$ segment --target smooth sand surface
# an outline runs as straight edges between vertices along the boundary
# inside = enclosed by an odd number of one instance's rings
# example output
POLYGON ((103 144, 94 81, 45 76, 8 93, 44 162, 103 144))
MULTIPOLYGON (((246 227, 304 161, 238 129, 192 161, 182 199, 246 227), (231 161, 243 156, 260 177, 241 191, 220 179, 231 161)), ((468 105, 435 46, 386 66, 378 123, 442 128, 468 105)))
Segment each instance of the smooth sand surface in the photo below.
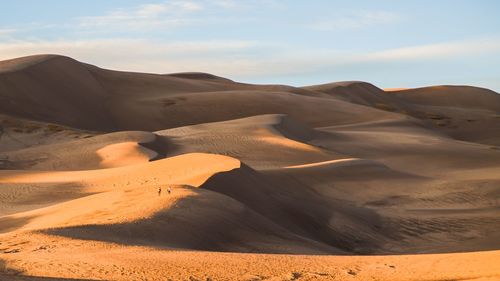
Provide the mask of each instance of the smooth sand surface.
POLYGON ((251 85, 204 73, 145 74, 106 70, 62 56, 40 55, 0 62, 0 244, 0 280, 440 280, 500 280, 500 95, 487 89, 465 86, 439 86, 409 89, 380 89, 366 82, 352 81, 302 87, 279 85, 251 85))

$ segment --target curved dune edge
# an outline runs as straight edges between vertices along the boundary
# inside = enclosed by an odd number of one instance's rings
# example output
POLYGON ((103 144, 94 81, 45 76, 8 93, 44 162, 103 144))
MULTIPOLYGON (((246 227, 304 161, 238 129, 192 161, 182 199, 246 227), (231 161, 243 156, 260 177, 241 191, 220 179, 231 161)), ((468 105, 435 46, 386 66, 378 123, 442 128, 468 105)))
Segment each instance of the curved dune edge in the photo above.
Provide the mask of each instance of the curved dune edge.
POLYGON ((155 159, 162 158, 165 152, 164 139, 151 132, 137 131, 122 131, 77 139, 72 139, 65 142, 58 142, 40 145, 36 145, 13 151, 4 152, 0 157, 9 160, 10 166, 2 169, 57 171, 90 170, 125 166, 148 162, 155 159))
POLYGON ((327 166, 341 166, 352 165, 368 163, 374 162, 371 160, 364 159, 358 158, 345 158, 343 159, 338 159, 332 160, 306 164, 289 166, 284 167, 282 168, 289 169, 298 169, 309 168, 327 166))
POLYGON ((382 89, 386 92, 399 91, 405 90, 409 90, 411 88, 407 88, 401 87, 399 88, 384 88, 382 89))
POLYGON ((0 170, 0 183, 47 183, 78 182, 83 184, 103 180, 117 180, 116 185, 123 184, 124 180, 130 183, 130 179, 139 182, 149 178, 153 178, 162 181, 170 180, 174 183, 183 183, 182 180, 187 180, 190 185, 197 186, 204 182, 196 177, 207 177, 212 174, 217 172, 224 171, 239 167, 240 161, 231 157, 220 155, 204 153, 189 153, 152 162, 142 163, 137 165, 97 170, 71 171, 24 171, 0 170), (193 177, 198 179, 192 181, 193 177))
POLYGON ((135 220, 142 217, 147 217, 160 210, 166 209, 178 199, 190 195, 181 192, 178 197, 174 196, 157 201, 158 193, 158 187, 162 187, 166 193, 166 186, 180 185, 199 186, 216 173, 227 171, 240 167, 240 162, 236 159, 227 156, 199 153, 192 153, 147 163, 117 168, 85 171, 42 172, 24 171, 0 171, 0 182, 6 186, 13 183, 13 187, 0 190, 2 197, 2 204, 16 206, 18 202, 4 198, 18 198, 14 194, 23 187, 15 184, 29 183, 32 187, 24 197, 32 196, 42 202, 47 197, 54 196, 54 190, 47 192, 38 184, 49 183, 73 184, 76 193, 80 194, 81 198, 74 199, 44 207, 0 217, 0 223, 4 223, 2 228, 4 233, 14 230, 26 230, 43 229, 71 225, 104 223, 108 224, 135 220), (14 228, 8 226, 13 221, 25 221, 22 227, 14 228), (96 213, 101 213, 96 217, 92 215, 96 213))
POLYGON ((297 121, 285 114, 269 114, 265 115, 255 116, 234 120, 242 123, 242 125, 246 123, 247 125, 259 126, 255 131, 255 139, 258 141, 264 142, 268 145, 281 146, 285 148, 313 152, 321 153, 321 149, 306 143, 303 141, 310 139, 316 133, 313 129, 302 123, 297 121))
POLYGON ((345 156, 335 152, 326 150, 308 143, 309 140, 313 140, 320 132, 283 114, 267 114, 219 122, 207 123, 164 130, 155 132, 159 136, 166 137, 171 143, 170 153, 206 152, 232 156, 255 169, 263 169, 278 168, 288 165, 305 161, 311 162, 328 160, 345 156), (277 151, 281 154, 276 155, 277 151))
MULTIPOLYGON (((51 235, 70 237, 75 239, 105 241, 119 243, 123 245, 155 245, 160 248, 166 248, 207 250, 266 251, 277 253, 333 253, 335 248, 296 234, 290 231, 237 200, 218 192, 192 187, 201 187, 208 180, 215 176, 240 168, 242 164, 236 159, 226 156, 198 153, 193 153, 139 165, 93 171, 55 172, 38 173, 26 171, 15 177, 3 181, 13 183, 30 183, 35 185, 41 181, 48 183, 70 181, 79 181, 88 194, 83 193, 81 198, 70 200, 45 207, 0 217, 1 235, 2 239, 9 241, 18 235, 29 235, 33 230, 51 235), (167 187, 172 189, 172 193, 168 193, 167 187), (91 191, 96 194, 88 195, 91 191)), ((241 176, 240 181, 246 181, 247 187, 253 188, 252 170, 242 172, 249 173, 250 178, 241 176)), ((231 182, 225 183, 220 184, 229 188, 235 186, 231 182)), ((39 193, 38 198, 52 194, 39 193)))
POLYGON ((259 138, 256 139, 260 141, 265 142, 270 145, 281 146, 291 149, 295 149, 300 150, 311 152, 320 152, 322 151, 318 148, 311 145, 300 142, 290 139, 282 137, 268 136, 263 136, 259 138))
POLYGON ((159 155, 157 152, 147 148, 135 142, 125 142, 121 143, 111 144, 97 150, 96 154, 102 159, 99 166, 103 168, 108 168, 125 166, 137 164, 147 162, 155 158, 159 155))

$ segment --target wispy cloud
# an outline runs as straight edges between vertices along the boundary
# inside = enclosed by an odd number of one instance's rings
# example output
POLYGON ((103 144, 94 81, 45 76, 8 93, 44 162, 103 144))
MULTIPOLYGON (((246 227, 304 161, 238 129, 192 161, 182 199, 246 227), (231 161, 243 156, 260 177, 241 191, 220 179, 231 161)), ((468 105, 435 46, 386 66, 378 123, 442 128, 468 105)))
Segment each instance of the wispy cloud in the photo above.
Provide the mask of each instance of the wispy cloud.
MULTIPOLYGON (((493 27, 498 20, 491 14, 483 24, 480 17, 470 25, 463 22, 463 14, 449 15, 444 19, 437 12, 428 14, 424 10, 411 11, 406 4, 394 5, 368 5, 340 4, 329 1, 316 5, 274 0, 148 0, 117 3, 110 9, 102 9, 103 5, 97 5, 84 16, 67 10, 56 17, 31 15, 9 18, 0 28, 0 59, 43 53, 58 53, 106 68, 157 73, 184 71, 202 71, 247 81, 269 81, 284 78, 283 82, 325 79, 363 78, 381 77, 380 81, 402 81, 408 70, 416 74, 409 79, 432 79, 446 75, 460 79, 473 75, 499 76, 494 67, 500 60, 500 36, 493 27), (419 38, 403 31, 408 29, 426 31, 419 38), (376 31, 386 26, 390 31, 366 37, 367 33, 376 31), (454 38, 458 41, 435 42, 436 38, 454 38), (445 24, 435 31, 431 27, 445 20, 445 24), (429 21, 424 24, 417 19, 424 17, 429 21), (402 42, 414 42, 409 45, 401 45, 402 42), (331 32, 332 36, 324 36, 331 32)), ((61 10, 70 9, 70 5, 62 5, 61 10)))
POLYGON ((457 41, 423 45, 413 46, 377 51, 358 55, 358 61, 383 61, 387 62, 394 61, 401 61, 430 60, 459 57, 467 57, 495 53, 500 53, 500 38, 483 38, 465 41, 457 41))
POLYGON ((188 26, 204 26, 216 23, 222 23, 241 22, 249 19, 248 12, 260 9, 271 9, 281 7, 275 0, 252 0, 247 1, 225 0, 167 0, 163 2, 151 4, 145 4, 133 7, 112 10, 101 15, 81 17, 76 19, 76 28, 82 30, 95 33, 121 31, 125 32, 158 30, 171 29, 188 26))
POLYGON ((135 71, 163 73, 186 71, 202 71, 239 79, 266 78, 287 75, 323 73, 345 69, 372 69, 376 67, 382 67, 387 63, 405 64, 434 62, 442 59, 459 57, 473 59, 479 55, 496 57, 500 55, 500 38, 489 38, 464 41, 433 44, 364 52, 329 49, 317 49, 313 50, 286 45, 241 40, 220 40, 177 42, 167 42, 131 39, 114 39, 104 40, 100 39, 79 41, 64 40, 56 41, 13 41, 0 43, 0 60, 21 56, 44 53, 55 53, 65 55, 106 68, 135 71))
POLYGON ((6 36, 14 34, 17 30, 12 28, 8 28, 2 29, 0 27, 0 37, 6 36))
POLYGON ((218 6, 227 9, 234 9, 242 7, 243 4, 243 6, 246 5, 241 3, 243 2, 238 2, 234 0, 212 0, 211 2, 216 6, 218 6))
POLYGON ((202 0, 207 6, 211 6, 233 11, 237 10, 241 11, 245 10, 260 9, 271 9, 282 8, 287 5, 283 1, 271 0, 249 0, 245 1, 231 0, 202 0))
POLYGON ((72 41, 68 40, 50 41, 14 41, 0 44, 0 60, 29 55, 46 53, 67 55, 82 61, 95 64, 103 67, 124 70, 162 73, 193 70, 197 70, 209 72, 214 71, 220 74, 245 73, 246 69, 238 70, 239 62, 254 49, 260 46, 254 41, 222 40, 175 42, 161 42, 146 40, 122 39, 96 40, 72 41))
POLYGON ((401 15, 395 13, 384 11, 356 11, 350 13, 338 16, 333 15, 332 18, 328 19, 319 20, 315 22, 308 24, 307 26, 312 29, 326 31, 342 30, 347 29, 357 29, 371 26, 376 25, 396 23, 402 19, 401 15))
POLYGON ((95 16, 82 17, 78 19, 78 26, 82 28, 96 28, 103 27, 109 30, 114 30, 118 29, 125 30, 135 29, 162 28, 175 27, 190 24, 196 20, 187 17, 187 15, 205 9, 200 3, 189 1, 167 1, 167 2, 156 4, 145 4, 135 7, 127 9, 119 9, 111 11, 103 15, 95 16))

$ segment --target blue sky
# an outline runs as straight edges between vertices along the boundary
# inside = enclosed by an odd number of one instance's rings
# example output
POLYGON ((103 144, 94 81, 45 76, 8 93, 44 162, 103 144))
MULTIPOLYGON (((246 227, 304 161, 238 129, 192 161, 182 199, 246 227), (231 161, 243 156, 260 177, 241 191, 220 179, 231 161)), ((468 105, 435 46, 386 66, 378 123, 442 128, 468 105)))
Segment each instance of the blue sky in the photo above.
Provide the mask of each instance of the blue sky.
POLYGON ((226 0, 164 0, 152 1, 122 0, 92 1, 21 0, 17 1, 0 1, 0 60, 37 53, 58 53, 106 68, 161 73, 188 71, 208 72, 245 82, 302 85, 348 80, 370 81, 380 87, 413 87, 441 84, 467 84, 481 86, 500 91, 500 1, 421 0, 417 1, 300 1, 250 0, 246 1, 226 0))

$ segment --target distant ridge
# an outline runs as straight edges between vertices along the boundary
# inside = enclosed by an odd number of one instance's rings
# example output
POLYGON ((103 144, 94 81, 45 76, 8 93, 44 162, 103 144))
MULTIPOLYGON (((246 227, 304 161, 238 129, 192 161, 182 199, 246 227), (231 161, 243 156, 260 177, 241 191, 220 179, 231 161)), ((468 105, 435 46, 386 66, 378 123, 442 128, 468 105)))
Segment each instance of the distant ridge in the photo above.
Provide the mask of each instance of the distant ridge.
POLYGON ((50 54, 24 57, 0 62, 0 114, 32 120, 53 123, 81 129, 109 132, 124 130, 139 130, 152 131, 191 125, 203 122, 213 122, 272 113, 286 114, 313 127, 321 127, 377 120, 398 119, 412 117, 423 121, 425 125, 433 127, 459 139, 495 144, 495 137, 500 128, 496 116, 500 114, 500 95, 490 90, 468 86, 437 86, 386 92, 370 83, 359 81, 336 82, 299 88, 283 85, 255 85, 240 83, 207 73, 192 72, 165 74, 153 74, 107 70, 63 56, 50 54), (488 132, 481 130, 483 126, 489 127, 488 132), (466 115, 459 110, 468 110, 466 115))

